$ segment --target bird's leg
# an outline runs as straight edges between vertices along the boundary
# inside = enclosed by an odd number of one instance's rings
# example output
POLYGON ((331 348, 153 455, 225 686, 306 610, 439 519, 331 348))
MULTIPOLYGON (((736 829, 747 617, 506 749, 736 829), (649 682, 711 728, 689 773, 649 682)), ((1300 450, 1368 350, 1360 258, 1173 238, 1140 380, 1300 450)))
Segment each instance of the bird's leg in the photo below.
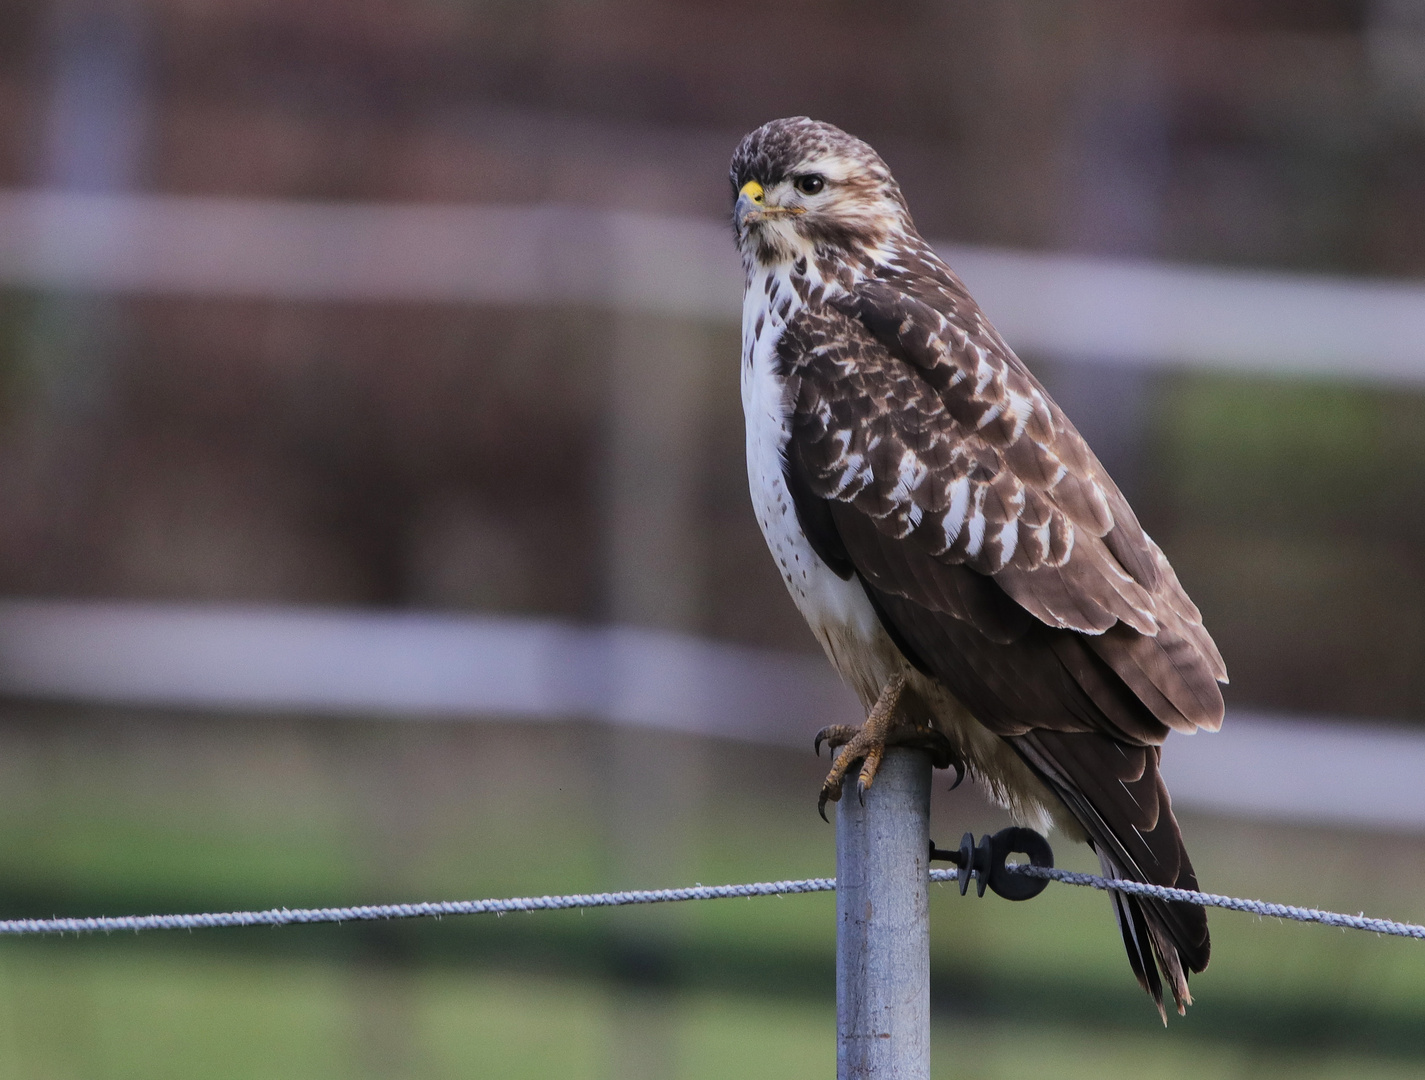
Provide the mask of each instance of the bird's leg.
POLYGON ((818 754, 823 741, 832 749, 841 748, 820 790, 818 810, 825 821, 825 803, 840 799, 845 778, 852 765, 861 762, 857 785, 858 796, 864 801, 864 792, 872 786, 887 746, 903 746, 921 749, 929 753, 936 768, 945 768, 956 762, 954 750, 947 737, 927 724, 919 724, 908 712, 923 713, 923 709, 905 709, 908 690, 904 674, 896 674, 889 680, 861 726, 835 725, 824 728, 816 734, 814 746, 818 754))

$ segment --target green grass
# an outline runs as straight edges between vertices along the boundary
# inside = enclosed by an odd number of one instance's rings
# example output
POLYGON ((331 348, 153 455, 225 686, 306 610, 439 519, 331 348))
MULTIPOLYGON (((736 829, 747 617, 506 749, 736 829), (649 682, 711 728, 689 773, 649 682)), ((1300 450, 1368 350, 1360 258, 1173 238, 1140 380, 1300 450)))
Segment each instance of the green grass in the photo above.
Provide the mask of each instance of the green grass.
MULTIPOLYGON (((452 898, 829 874, 834 833, 814 815, 818 763, 809 757, 649 735, 647 750, 674 763, 669 797, 611 812, 605 739, 597 729, 48 714, 0 719, 0 906, 6 915, 71 914, 452 898)), ((834 900, 810 896, 365 927, 319 927, 0 942, 0 1077, 65 1077, 826 1076, 832 1071, 834 900)), ((1130 977, 1105 897, 1057 885, 1024 905, 936 888, 931 899, 937 1066, 948 1076, 1405 1075, 1425 1064, 1425 945, 1214 912, 1214 963, 1194 984, 1199 1003, 1165 1032, 1130 977)), ((1213 891, 1425 920, 1425 841, 1264 826, 1188 816, 1185 823, 1202 881, 1213 891)), ((943 842, 997 827, 1001 817, 964 790, 935 796, 933 834, 943 842)), ((1093 869, 1089 854, 1059 842, 1058 864, 1093 869)))
MULTIPOLYGON (((363 1078, 531 1080, 657 1075, 692 1080, 723 1078, 823 1078, 834 1073, 834 1012, 819 1003, 770 1001, 719 993, 664 995, 608 988, 595 982, 506 973, 356 969, 321 962, 121 950, 101 942, 63 954, 27 943, 7 943, 0 960, 0 1075, 17 1080, 348 1080, 363 1078)), ((1098 1080, 1107 1075, 1203 1080, 1251 1075, 1314 1078, 1418 1076, 1418 1064, 1349 1053, 1282 1053, 1271 1056, 1227 1042, 1171 1040, 1154 1031, 1108 1033, 1061 1025, 938 1021, 933 1032, 934 1076, 1017 1079, 1037 1075, 1098 1080)))

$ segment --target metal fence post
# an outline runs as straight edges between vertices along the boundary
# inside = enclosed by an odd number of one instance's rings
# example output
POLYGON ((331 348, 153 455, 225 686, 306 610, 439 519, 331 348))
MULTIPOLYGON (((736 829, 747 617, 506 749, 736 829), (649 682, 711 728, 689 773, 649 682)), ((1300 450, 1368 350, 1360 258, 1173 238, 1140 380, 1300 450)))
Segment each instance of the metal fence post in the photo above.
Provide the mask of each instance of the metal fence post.
POLYGON ((837 808, 837 958, 838 1080, 929 1080, 929 997, 928 828, 931 763, 923 751, 889 748, 863 806, 855 793, 854 773, 837 808))

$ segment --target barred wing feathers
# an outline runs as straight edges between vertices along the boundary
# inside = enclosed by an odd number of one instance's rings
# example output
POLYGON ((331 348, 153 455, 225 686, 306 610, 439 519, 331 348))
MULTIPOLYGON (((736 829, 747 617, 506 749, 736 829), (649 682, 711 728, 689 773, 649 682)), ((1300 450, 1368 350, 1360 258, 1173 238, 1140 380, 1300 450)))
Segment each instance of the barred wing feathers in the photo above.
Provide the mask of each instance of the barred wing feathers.
MULTIPOLYGON (((913 663, 942 682, 989 729, 1006 738, 1082 822, 1106 868, 1129 877, 1190 889, 1196 882, 1158 771, 1159 747, 1169 730, 1215 729, 1222 723, 1224 663, 1170 566, 1073 426, 984 319, 952 274, 916 275, 915 285, 871 282, 830 304, 807 306, 791 320, 777 350, 792 416, 785 469, 800 521, 817 552, 842 575, 858 574, 890 635, 913 663)), ((1134 973, 1155 998, 1161 996, 1155 954, 1180 1005, 1188 997, 1183 965, 1201 971, 1209 958, 1206 919, 1202 908, 1113 897, 1134 973)))
MULTIPOLYGON (((958 566, 987 577, 1026 614, 1044 626, 1077 632, 1168 729, 1219 728, 1223 705, 1217 682, 1227 677, 1222 659, 1170 565, 1077 432, 1018 358, 994 338, 969 334, 962 323, 889 286, 871 284, 833 308, 809 306, 791 321, 778 347, 793 411, 789 456, 807 493, 868 518, 927 583, 945 577, 937 568, 958 566)), ((985 630, 997 637, 1011 631, 1004 619, 1027 627, 1002 609, 985 630)), ((939 590, 978 595, 983 588, 940 582, 939 590)), ((932 591, 925 599, 952 602, 932 591)), ((945 611, 965 618, 965 608, 945 611)))

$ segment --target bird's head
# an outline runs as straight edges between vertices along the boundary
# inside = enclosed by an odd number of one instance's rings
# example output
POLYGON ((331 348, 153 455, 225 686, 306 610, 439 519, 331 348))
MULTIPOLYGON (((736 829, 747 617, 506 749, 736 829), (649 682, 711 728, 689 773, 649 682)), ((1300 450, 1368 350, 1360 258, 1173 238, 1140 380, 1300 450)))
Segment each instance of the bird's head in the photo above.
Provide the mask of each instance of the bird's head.
POLYGON ((859 255, 913 229, 904 199, 885 162, 869 145, 832 125, 800 116, 768 122, 746 136, 733 154, 730 173, 734 201, 733 222, 739 247, 747 264, 772 265, 836 249, 848 255, 859 255))

